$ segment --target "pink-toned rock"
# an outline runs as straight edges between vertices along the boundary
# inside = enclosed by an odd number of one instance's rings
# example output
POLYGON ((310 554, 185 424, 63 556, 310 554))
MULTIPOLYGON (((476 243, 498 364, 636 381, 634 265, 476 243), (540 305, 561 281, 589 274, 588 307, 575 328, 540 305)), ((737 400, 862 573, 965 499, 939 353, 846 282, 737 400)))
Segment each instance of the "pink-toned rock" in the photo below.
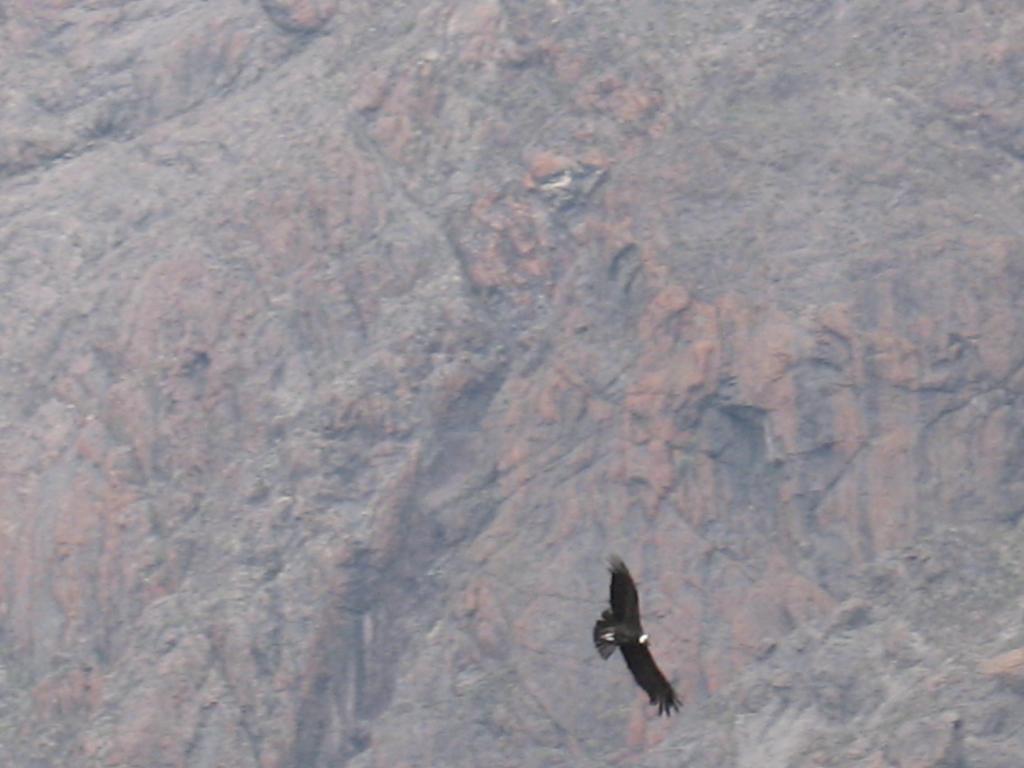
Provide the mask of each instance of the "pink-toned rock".
POLYGON ((178 2, 17 2, 0 3, 0 245, 0 730, 0 765, 145 765, 321 766, 478 765, 482 753, 505 765, 589 764, 956 765, 960 734, 944 714, 954 692, 981 765, 1009 765, 1020 752, 991 679, 1017 686, 1014 652, 964 671, 979 637, 1011 637, 1018 621, 1022 332, 1019 217, 1021 18, 987 3, 943 15, 924 3, 806 9, 756 1, 741 18, 726 4, 541 3, 178 2), (678 719, 657 719, 619 659, 599 661, 588 634, 608 595, 604 557, 619 552, 636 574, 658 662, 688 703, 678 719), (960 563, 974 540, 988 555, 960 563))
POLYGON ((984 660, 978 664, 979 671, 983 674, 1000 679, 1014 685, 1024 684, 1024 648, 1018 648, 984 660))
POLYGON ((570 170, 577 166, 572 159, 550 151, 541 151, 533 154, 528 160, 529 179, 532 186, 545 179, 570 170))
POLYGON ((337 12, 337 0, 260 0, 263 8, 274 23, 289 32, 310 33, 320 31, 337 12))
POLYGON ((495 0, 465 0, 455 8, 450 17, 446 29, 447 37, 457 45, 459 58, 463 63, 478 64, 494 57, 499 50, 498 41, 502 15, 501 4, 495 0))

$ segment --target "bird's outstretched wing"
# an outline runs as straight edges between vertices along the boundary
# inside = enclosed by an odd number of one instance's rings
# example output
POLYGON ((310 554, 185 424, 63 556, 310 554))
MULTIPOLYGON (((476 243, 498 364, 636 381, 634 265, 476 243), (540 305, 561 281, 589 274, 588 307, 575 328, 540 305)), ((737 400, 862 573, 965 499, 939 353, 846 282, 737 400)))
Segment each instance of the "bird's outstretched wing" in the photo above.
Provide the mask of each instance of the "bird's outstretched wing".
POLYGON ((673 709, 679 709, 679 701, 671 685, 659 669, 646 645, 636 644, 619 646, 631 672, 637 683, 649 695, 650 703, 657 705, 659 714, 671 715, 673 709))
POLYGON ((634 582, 624 562, 618 557, 614 555, 609 558, 611 572, 610 595, 611 608, 617 622, 629 625, 639 632, 640 625, 638 593, 634 582))
POLYGON ((613 639, 608 639, 605 634, 610 631, 614 634, 615 618, 610 609, 606 609, 599 620, 595 624, 593 632, 593 639, 596 648, 603 659, 609 658, 614 652, 617 646, 613 639))

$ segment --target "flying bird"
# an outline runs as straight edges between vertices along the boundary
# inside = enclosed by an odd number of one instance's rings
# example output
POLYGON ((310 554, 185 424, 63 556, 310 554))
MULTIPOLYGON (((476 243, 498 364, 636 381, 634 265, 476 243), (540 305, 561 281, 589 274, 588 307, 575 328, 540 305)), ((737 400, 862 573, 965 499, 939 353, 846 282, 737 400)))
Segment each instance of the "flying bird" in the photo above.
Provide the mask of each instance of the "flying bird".
POLYGON ((649 637, 644 631, 640 622, 638 593, 634 582, 624 562, 616 556, 611 556, 610 563, 611 581, 610 586, 610 608, 603 611, 601 618, 595 623, 593 634, 594 643, 600 656, 606 660, 618 646, 636 682, 649 696, 651 705, 658 705, 658 713, 670 716, 673 709, 679 709, 679 701, 673 689, 656 664, 649 650, 649 637))

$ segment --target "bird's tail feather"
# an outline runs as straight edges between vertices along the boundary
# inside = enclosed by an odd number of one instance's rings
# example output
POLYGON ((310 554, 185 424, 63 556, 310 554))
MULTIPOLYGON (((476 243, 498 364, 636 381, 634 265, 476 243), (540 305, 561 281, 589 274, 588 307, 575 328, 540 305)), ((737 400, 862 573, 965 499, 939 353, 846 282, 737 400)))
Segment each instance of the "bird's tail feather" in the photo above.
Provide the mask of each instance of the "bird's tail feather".
POLYGON ((614 619, 610 611, 606 610, 595 624, 593 635, 594 643, 598 652, 603 659, 609 658, 615 652, 616 644, 611 640, 607 639, 606 634, 614 629, 614 619))

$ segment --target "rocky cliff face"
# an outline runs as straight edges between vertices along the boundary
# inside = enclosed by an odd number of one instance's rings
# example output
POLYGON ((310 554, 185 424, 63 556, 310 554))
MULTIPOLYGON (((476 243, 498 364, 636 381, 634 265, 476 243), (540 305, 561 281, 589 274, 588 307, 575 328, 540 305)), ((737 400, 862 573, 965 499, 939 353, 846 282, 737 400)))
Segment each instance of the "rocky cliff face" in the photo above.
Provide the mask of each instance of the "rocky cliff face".
POLYGON ((742 2, 369 3, 362 1, 0 3, 0 419, 0 763, 19 766, 376 767, 413 766, 1010 766, 1021 755, 1022 621, 1024 446, 1024 14, 1014 3, 742 2), (590 627, 606 595, 605 555, 618 551, 637 575, 657 657, 687 702, 680 718, 657 720, 617 659, 603 664, 590 647, 590 627))

